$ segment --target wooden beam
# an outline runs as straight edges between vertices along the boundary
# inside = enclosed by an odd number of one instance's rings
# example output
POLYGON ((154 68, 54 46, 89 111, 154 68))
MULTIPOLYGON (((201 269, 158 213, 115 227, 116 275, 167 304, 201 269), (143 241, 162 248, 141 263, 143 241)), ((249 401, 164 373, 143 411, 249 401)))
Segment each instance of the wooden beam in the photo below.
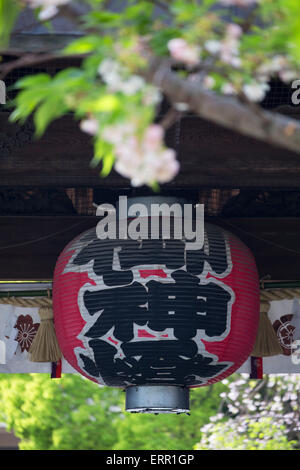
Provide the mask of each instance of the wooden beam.
MULTIPOLYGON (((8 113, 0 113, 0 126, 2 137, 0 144, 0 186, 54 186, 67 187, 88 186, 100 184, 107 185, 107 181, 99 177, 100 169, 91 169, 90 164, 93 154, 91 139, 88 135, 80 131, 78 124, 74 120, 72 116, 67 116, 53 123, 41 139, 34 139, 34 129, 32 123, 28 122, 22 127, 8 122, 8 113)), ((110 179, 114 182, 116 176, 110 179)))
MULTIPOLYGON (((239 134, 194 116, 187 116, 169 130, 166 136, 167 145, 176 149, 181 166, 178 176, 167 187, 253 188, 282 188, 295 189, 300 188, 300 155, 239 134)), ((91 138, 80 130, 77 122, 69 115, 52 123, 42 138, 38 140, 33 139, 33 128, 30 123, 21 128, 14 124, 8 123, 8 113, 1 112, 0 119, 0 187, 11 186, 100 187, 130 187, 130 182, 113 171, 107 178, 100 177, 100 168, 90 168, 93 151, 91 138)))
POLYGON ((219 218, 211 219, 211 221, 221 226, 234 234, 242 240, 249 248, 252 252, 255 258, 260 278, 268 276, 273 280, 300 280, 300 248, 299 244, 300 222, 300 218, 258 218, 219 218))
POLYGON ((77 216, 45 216, 41 217, 35 216, 0 216, 0 257, 1 261, 0 266, 0 280, 51 280, 57 258, 69 241, 79 234, 95 226, 99 220, 98 218, 77 216))
POLYGON ((242 188, 300 188, 300 155, 275 146, 263 143, 253 138, 247 137, 200 118, 187 116, 181 122, 179 133, 178 146, 179 159, 182 164, 181 172, 175 181, 190 181, 190 185, 198 185, 213 187, 242 188))
POLYGON ((26 53, 55 53, 60 54, 62 49, 69 45, 73 41, 81 37, 83 35, 75 32, 67 34, 61 33, 50 34, 44 33, 32 33, 21 32, 17 33, 13 33, 11 37, 9 46, 0 50, 0 54, 11 55, 22 55, 26 53))
MULTIPOLYGON (((0 280, 51 280, 57 258, 66 245, 75 237, 86 230, 96 226, 99 218, 91 216, 1 216, 0 221, 0 280)), ((232 218, 228 219, 212 218, 207 218, 206 221, 222 226, 239 237, 252 251, 256 260, 260 277, 268 275, 274 280, 300 280, 300 251, 299 244, 300 218, 232 218)))

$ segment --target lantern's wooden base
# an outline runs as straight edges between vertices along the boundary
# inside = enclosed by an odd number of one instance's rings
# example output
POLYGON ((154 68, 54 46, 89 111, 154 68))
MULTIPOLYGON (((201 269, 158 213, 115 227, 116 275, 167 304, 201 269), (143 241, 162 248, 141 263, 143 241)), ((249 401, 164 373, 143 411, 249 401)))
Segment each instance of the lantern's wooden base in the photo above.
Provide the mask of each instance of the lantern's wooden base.
POLYGON ((189 389, 181 386, 165 385, 142 385, 140 386, 131 386, 126 389, 126 411, 133 413, 150 413, 154 414, 171 413, 176 414, 189 413, 189 389))

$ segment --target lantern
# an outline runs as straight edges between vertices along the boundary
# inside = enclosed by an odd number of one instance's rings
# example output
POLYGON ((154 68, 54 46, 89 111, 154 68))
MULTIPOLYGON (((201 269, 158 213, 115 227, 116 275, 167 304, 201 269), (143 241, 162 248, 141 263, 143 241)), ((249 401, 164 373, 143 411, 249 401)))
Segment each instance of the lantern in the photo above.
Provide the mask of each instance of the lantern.
POLYGON ((259 321, 259 283, 255 262, 248 248, 234 235, 215 225, 205 224, 204 246, 199 249, 189 250, 185 239, 98 239, 96 228, 87 231, 68 244, 59 257, 56 265, 53 286, 53 302, 55 329, 60 347, 65 358, 80 374, 102 385, 126 388, 126 410, 133 412, 189 412, 189 389, 215 383, 235 372, 247 359, 253 348, 259 321))

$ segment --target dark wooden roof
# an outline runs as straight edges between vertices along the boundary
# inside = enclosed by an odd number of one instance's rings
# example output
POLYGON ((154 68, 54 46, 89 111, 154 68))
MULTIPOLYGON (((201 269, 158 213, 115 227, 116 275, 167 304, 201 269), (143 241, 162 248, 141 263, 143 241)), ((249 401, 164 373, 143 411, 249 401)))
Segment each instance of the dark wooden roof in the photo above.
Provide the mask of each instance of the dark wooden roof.
MULTIPOLYGON (((51 20, 51 29, 40 23, 35 17, 31 8, 25 8, 20 14, 11 35, 9 46, 0 52, 8 54, 23 54, 29 52, 55 52, 68 44, 73 39, 82 35, 82 33, 78 28, 75 21, 70 13, 62 8, 61 12, 51 20)), ((83 13, 88 10, 84 5, 77 3, 71 6, 74 13, 83 13)))
MULTIPOLYGON (((167 132, 167 144, 176 149, 181 166, 179 174, 168 186, 174 187, 247 188, 300 188, 300 155, 256 140, 239 134, 197 117, 187 116, 167 132)), ((43 137, 38 140, 33 138, 33 126, 29 123, 22 128, 8 122, 8 113, 2 112, 0 116, 1 139, 0 144, 0 186, 45 186, 68 187, 129 187, 130 182, 114 172, 105 178, 99 176, 101 167, 91 169, 90 164, 93 154, 91 137, 81 131, 72 116, 67 116, 51 124, 43 137)), ((296 107, 293 112, 295 117, 299 117, 296 107)))

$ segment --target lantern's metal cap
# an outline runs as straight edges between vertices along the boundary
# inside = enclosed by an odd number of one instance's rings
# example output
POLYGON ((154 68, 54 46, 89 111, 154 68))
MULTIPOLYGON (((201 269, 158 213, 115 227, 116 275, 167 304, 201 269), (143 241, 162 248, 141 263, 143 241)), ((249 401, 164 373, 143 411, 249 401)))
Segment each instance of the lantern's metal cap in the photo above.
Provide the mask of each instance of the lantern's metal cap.
POLYGON ((126 411, 133 413, 151 413, 155 414, 168 413, 178 414, 185 413, 189 414, 189 389, 181 386, 165 385, 143 385, 139 386, 129 386, 126 390, 126 411))

